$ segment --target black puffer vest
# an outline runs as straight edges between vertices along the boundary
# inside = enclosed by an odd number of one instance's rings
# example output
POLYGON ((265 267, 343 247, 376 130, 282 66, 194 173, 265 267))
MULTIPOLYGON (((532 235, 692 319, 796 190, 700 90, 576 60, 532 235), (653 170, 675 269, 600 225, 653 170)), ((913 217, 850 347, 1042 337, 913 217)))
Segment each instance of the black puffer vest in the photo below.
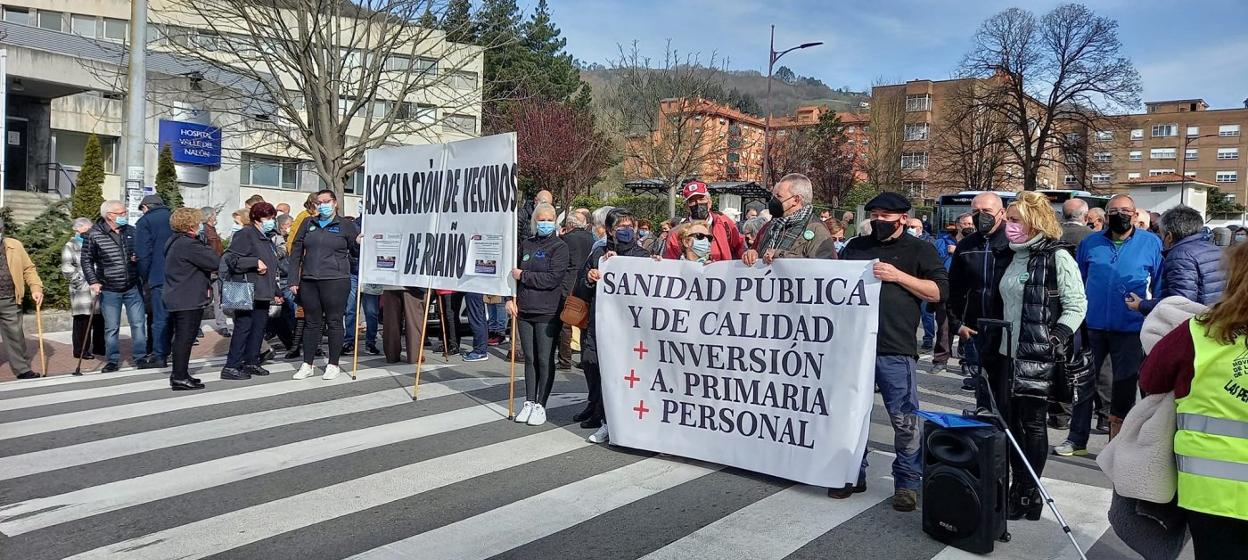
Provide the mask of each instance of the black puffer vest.
POLYGON ((1058 241, 1045 239, 1029 247, 1028 277, 1025 283, 1018 346, 1015 352, 1015 372, 1012 388, 1012 395, 1021 397, 1047 398, 1054 380, 1061 372, 1059 364, 1065 360, 1065 350, 1054 345, 1050 337, 1050 331, 1061 315, 1061 301, 1058 289, 1055 250, 1069 250, 1069 245, 1058 241))

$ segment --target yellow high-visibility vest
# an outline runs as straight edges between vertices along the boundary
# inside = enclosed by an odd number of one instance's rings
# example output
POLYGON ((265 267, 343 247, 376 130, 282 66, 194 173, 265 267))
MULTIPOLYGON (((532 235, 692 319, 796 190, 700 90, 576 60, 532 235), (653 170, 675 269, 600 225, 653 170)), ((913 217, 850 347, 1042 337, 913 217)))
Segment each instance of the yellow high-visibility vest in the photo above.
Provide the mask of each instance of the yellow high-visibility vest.
POLYGON ((1174 443, 1178 473, 1178 499, 1180 507, 1199 512, 1244 520, 1248 520, 1248 348, 1242 335, 1233 344, 1225 345, 1209 337, 1205 326, 1191 319, 1190 330, 1195 350, 1195 375, 1188 395, 1177 400, 1177 428, 1174 443))

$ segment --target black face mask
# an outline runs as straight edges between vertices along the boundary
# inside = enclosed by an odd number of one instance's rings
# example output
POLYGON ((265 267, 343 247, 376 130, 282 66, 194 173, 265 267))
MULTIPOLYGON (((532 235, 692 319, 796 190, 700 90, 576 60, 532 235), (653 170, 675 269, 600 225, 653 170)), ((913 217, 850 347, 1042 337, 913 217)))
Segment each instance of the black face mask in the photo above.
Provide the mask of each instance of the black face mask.
POLYGON ((871 229, 873 237, 878 241, 882 242, 893 236, 897 229, 899 222, 875 219, 871 221, 871 229))
POLYGON ((976 228, 972 227, 961 228, 960 232, 963 237, 967 237, 976 232, 976 228))
POLYGON ((706 204, 697 204, 689 208, 689 215, 694 220, 706 220, 710 214, 709 206, 706 204))
POLYGON ((1125 213, 1109 214, 1108 217, 1108 226, 1112 233, 1119 234, 1124 234, 1130 231, 1132 227, 1132 220, 1133 216, 1125 213))
POLYGON ((973 217, 974 226, 976 231, 986 236, 990 234, 996 225, 996 220, 994 216, 985 212, 978 212, 973 217))
POLYGON ((768 211, 772 218, 778 218, 784 216, 785 211, 784 208, 783 201, 773 195, 768 202, 768 211))

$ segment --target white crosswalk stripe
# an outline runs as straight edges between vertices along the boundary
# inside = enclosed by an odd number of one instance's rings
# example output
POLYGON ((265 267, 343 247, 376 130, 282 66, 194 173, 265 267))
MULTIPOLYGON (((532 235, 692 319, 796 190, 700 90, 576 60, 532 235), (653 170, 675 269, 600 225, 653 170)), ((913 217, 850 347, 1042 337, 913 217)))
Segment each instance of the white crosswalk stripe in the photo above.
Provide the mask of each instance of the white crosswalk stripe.
MULTIPOLYGON (((411 365, 362 369, 354 392, 349 378, 289 380, 290 363, 270 367, 279 376, 254 383, 212 384, 204 391, 185 395, 164 391, 167 381, 129 371, 105 385, 74 381, 25 385, 15 398, 0 400, 7 422, 0 424, 0 549, 24 559, 77 558, 189 559, 216 556, 384 559, 525 557, 531 547, 576 546, 611 516, 630 509, 691 517, 665 520, 663 533, 642 544, 597 542, 587 555, 567 547, 568 556, 687 560, 808 558, 811 544, 842 528, 867 535, 879 532, 878 515, 896 515, 895 528, 882 539, 930 539, 919 530, 920 513, 898 514, 887 507, 892 491, 889 454, 873 452, 867 492, 845 500, 830 500, 823 489, 766 478, 752 479, 718 465, 585 443, 587 431, 566 423, 585 398, 581 378, 560 380, 549 406, 552 425, 532 429, 506 420, 506 377, 454 364, 426 366, 420 401, 411 401, 411 365), (727 509, 715 509, 715 496, 673 508, 658 507, 668 494, 726 481, 758 489, 757 495, 727 509), (333 461, 335 473, 314 485, 306 482, 309 470, 333 461), (74 402, 74 412, 48 414, 42 407, 74 402), (143 420, 142 429, 109 433, 129 420, 143 420), (125 469, 139 461, 152 467, 137 473, 125 469), (357 457, 388 457, 384 466, 357 457), (210 411, 229 405, 227 416, 210 411), (421 456, 403 460, 414 449, 421 456)), ((1109 489, 1060 479, 1045 480, 1085 549, 1106 536, 1109 489)), ((1041 522, 1011 523, 1012 542, 999 544, 995 558, 1075 558, 1075 554, 1048 511, 1041 522)), ((969 559, 970 555, 928 540, 924 558, 969 559)), ((973 398, 925 387, 920 393, 958 406, 973 398)), ((886 419, 872 425, 873 442, 892 443, 886 419)), ((830 556, 855 557, 852 544, 830 556)), ((519 380, 516 406, 523 400, 523 380, 519 380)), ((949 410, 954 407, 931 403, 923 408, 949 410)))

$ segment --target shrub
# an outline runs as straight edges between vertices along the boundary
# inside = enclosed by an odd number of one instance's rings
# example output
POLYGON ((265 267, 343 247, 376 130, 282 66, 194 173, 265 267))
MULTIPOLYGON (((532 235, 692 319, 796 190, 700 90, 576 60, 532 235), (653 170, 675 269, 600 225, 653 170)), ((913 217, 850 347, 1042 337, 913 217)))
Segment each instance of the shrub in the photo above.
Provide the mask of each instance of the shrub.
MULTIPOLYGON (((73 221, 67 213, 70 200, 61 200, 51 206, 30 222, 20 227, 9 230, 12 236, 21 241, 35 266, 44 286, 44 307, 59 309, 68 309, 70 304, 68 282, 60 273, 61 259, 61 251, 64 245, 72 236, 71 226, 73 221)), ((99 202, 95 206, 95 213, 98 213, 99 202)), ((26 307, 33 310, 33 302, 26 307)))
POLYGON ((165 145, 160 149, 158 168, 155 183, 155 190, 167 207, 171 209, 176 209, 183 206, 183 201, 181 196, 171 149, 169 145, 165 145))

